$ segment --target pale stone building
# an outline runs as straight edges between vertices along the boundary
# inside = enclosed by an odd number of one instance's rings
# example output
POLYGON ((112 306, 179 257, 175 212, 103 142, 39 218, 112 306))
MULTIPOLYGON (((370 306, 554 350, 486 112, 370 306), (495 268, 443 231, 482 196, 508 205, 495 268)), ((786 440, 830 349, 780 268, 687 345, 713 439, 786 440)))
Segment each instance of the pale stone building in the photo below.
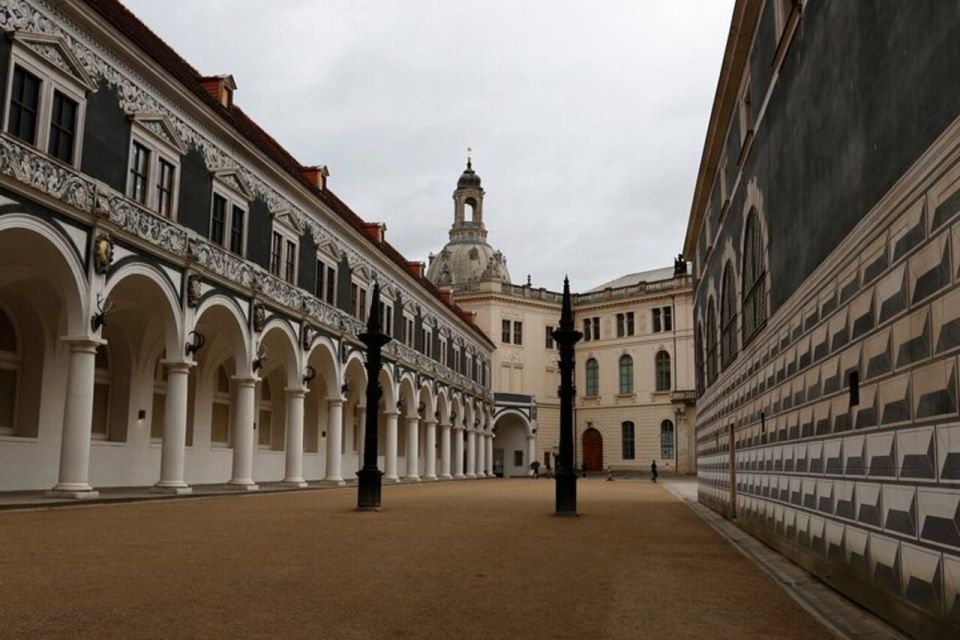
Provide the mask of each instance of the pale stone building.
POLYGON ((0 136, 0 491, 46 489, 77 498, 96 496, 98 487, 154 485, 161 491, 184 493, 197 483, 223 483, 244 491, 272 481, 300 487, 311 479, 343 484, 359 467, 365 411, 380 412, 380 464, 387 481, 486 476, 491 464, 493 398, 488 386, 492 341, 423 275, 423 263, 406 261, 386 240, 384 225, 365 222, 329 189, 326 167, 303 166, 237 107, 233 77, 203 77, 115 0, 18 0, 0 3, 0 84, 4 113, 0 136), (392 342, 386 347, 380 406, 365 407, 363 347, 357 336, 370 312, 381 313, 392 342), (375 280, 381 285, 383 307, 370 310, 370 291, 375 280))
MULTIPOLYGON (((590 336, 577 346, 576 458, 578 467, 646 472, 654 458, 662 471, 688 473, 694 470, 692 438, 694 387, 691 279, 683 262, 670 268, 629 275, 573 298, 574 312, 580 329, 590 336), (656 366, 660 362, 659 382, 656 366)), ((491 359, 491 386, 495 393, 493 469, 498 475, 517 476, 528 474, 531 460, 540 460, 543 469, 552 469, 559 444, 558 354, 550 334, 559 322, 561 295, 555 291, 511 283, 505 257, 487 242, 481 181, 469 161, 454 190, 454 220, 448 242, 438 254, 431 256, 427 276, 439 286, 450 289, 457 304, 475 313, 474 321, 498 346, 491 359)))

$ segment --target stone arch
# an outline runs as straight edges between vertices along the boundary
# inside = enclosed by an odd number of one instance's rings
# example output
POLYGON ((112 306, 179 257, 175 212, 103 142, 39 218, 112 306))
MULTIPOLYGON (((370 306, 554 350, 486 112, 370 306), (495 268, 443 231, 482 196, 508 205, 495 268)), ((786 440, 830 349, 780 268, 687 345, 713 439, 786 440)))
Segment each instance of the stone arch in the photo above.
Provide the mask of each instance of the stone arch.
MULTIPOLYGON (((253 358, 250 347, 250 337, 245 314, 233 298, 223 294, 215 294, 203 300, 196 311, 193 330, 197 331, 206 320, 210 320, 211 313, 219 319, 227 321, 230 328, 226 330, 231 332, 235 328, 241 338, 232 344, 232 356, 238 361, 238 368, 242 362, 245 368, 237 370, 246 374, 250 373, 250 364, 253 358)), ((207 336, 207 346, 211 345, 207 336)), ((223 323, 217 326, 224 327, 223 323)))
POLYGON ((282 365, 285 370, 286 385, 289 389, 302 387, 303 366, 301 366, 301 360, 299 342, 296 333, 288 321, 279 317, 275 317, 266 323, 260 335, 259 344, 266 349, 267 363, 264 372, 269 372, 282 365))
POLYGON ((413 376, 405 373, 401 378, 399 388, 398 404, 402 404, 401 410, 404 416, 411 417, 416 416, 417 398, 417 394, 413 376))
MULTIPOLYGON (((141 262, 131 262, 124 265, 110 276, 102 294, 107 303, 116 303, 111 313, 111 317, 124 313, 123 304, 142 304, 147 314, 148 329, 153 325, 152 321, 159 313, 159 319, 164 335, 162 347, 168 360, 179 360, 184 357, 184 346, 186 338, 183 330, 184 326, 178 294, 169 279, 155 267, 141 262), (154 304, 159 300, 161 305, 154 304)), ((152 367, 153 359, 148 356, 157 354, 143 350, 138 359, 152 367)), ((145 339, 143 349, 150 348, 145 339)))

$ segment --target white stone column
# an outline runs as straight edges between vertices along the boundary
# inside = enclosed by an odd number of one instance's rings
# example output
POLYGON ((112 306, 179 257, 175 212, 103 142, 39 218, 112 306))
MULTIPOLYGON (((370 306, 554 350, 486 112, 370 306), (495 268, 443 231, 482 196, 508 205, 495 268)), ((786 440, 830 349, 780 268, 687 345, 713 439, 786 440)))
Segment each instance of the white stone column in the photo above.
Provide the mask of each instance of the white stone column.
POLYGON ((284 485, 299 487, 306 487, 307 483, 303 480, 303 447, 304 425, 304 399, 306 391, 302 388, 295 387, 286 389, 287 395, 286 422, 286 430, 285 445, 286 449, 284 485))
POLYGON ((450 458, 451 442, 451 425, 447 423, 440 424, 441 430, 441 442, 440 446, 441 452, 441 462, 440 479, 451 479, 451 462, 450 458))
MULTIPOLYGON (((531 463, 537 459, 536 452, 536 442, 534 436, 528 436, 527 440, 528 452, 528 470, 529 468, 529 463, 531 463)), ((532 469, 528 471, 528 475, 533 475, 532 469)))
POLYGON ((485 457, 486 463, 486 472, 488 477, 495 477, 493 466, 493 441, 494 437, 493 434, 488 434, 486 438, 486 453, 485 457))
POLYGON ((189 371, 191 362, 164 362, 167 374, 167 378, 161 458, 161 468, 160 479, 153 491, 178 494, 188 494, 193 491, 184 481, 185 446, 186 434, 189 371))
POLYGON ((454 452, 453 456, 454 470, 454 479, 464 479, 463 458, 464 449, 463 434, 464 432, 462 427, 458 425, 454 429, 453 433, 454 437, 454 452))
POLYGON ((467 463, 466 478, 471 479, 476 478, 476 433, 473 431, 467 431, 467 463))
POLYGON ((436 421, 427 419, 425 422, 425 480, 437 480, 436 469, 436 421))
POLYGON ((418 463, 418 456, 419 440, 418 428, 419 418, 415 416, 413 417, 407 417, 406 436, 407 436, 406 449, 406 461, 407 471, 405 479, 409 481, 420 481, 418 463))
POLYGON ((232 426, 233 434, 233 468, 232 477, 228 484, 247 490, 255 490, 259 489, 252 478, 254 439, 255 399, 256 377, 236 376, 232 379, 236 382, 235 420, 232 426))
POLYGON ((327 429, 325 482, 340 485, 345 484, 341 473, 342 421, 343 398, 333 398, 328 400, 328 422, 327 429))
POLYGON ((476 467, 476 474, 478 478, 485 478, 485 442, 484 444, 485 436, 481 431, 476 434, 476 454, 477 458, 476 467))
POLYGON ((59 497, 93 498, 98 496, 98 492, 93 490, 88 481, 94 390, 95 360, 96 351, 100 341, 88 338, 66 339, 70 349, 68 377, 63 420, 58 482, 49 493, 59 497))
POLYGON ((399 482, 397 465, 398 439, 398 412, 394 411, 386 411, 384 415, 386 419, 385 436, 386 440, 385 445, 385 471, 384 480, 390 482, 399 482))

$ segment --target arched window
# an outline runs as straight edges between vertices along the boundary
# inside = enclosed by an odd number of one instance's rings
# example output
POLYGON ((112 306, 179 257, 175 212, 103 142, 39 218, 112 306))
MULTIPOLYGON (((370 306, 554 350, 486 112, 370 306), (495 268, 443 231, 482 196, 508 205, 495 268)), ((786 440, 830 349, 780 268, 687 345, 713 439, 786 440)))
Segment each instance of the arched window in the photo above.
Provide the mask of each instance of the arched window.
POLYGON ((0 308, 0 435, 13 435, 16 430, 16 417, 18 384, 21 361, 18 338, 13 322, 1 306, 0 308))
POLYGON ((152 441, 162 441, 164 427, 167 378, 166 366, 163 363, 163 355, 157 359, 154 371, 153 394, 153 402, 151 414, 150 436, 152 441))
POLYGON ((111 376, 109 347, 105 345, 100 345, 97 350, 95 358, 95 369, 93 409, 91 438, 103 440, 108 439, 109 434, 110 398, 111 376))
POLYGON ((716 380, 717 374, 717 327, 715 305, 712 296, 708 300, 706 335, 706 362, 707 384, 708 386, 716 380))
POLYGON ((751 337, 763 326, 766 320, 766 267, 764 253, 764 246, 757 212, 751 209, 746 222, 743 251, 742 280, 742 341, 745 345, 751 337))
POLYGON ((227 446, 230 442, 230 402, 231 398, 230 379, 225 366, 220 366, 217 371, 216 385, 213 398, 211 429, 211 442, 227 446))
POLYGON ((621 423, 622 439, 622 460, 631 460, 635 459, 635 432, 634 423, 631 421, 625 421, 621 423))
POLYGON ((674 459, 674 424, 669 420, 662 420, 660 428, 661 454, 661 459, 674 459))
POLYGON ((586 361, 586 396, 595 396, 599 395, 599 379, 598 362, 593 358, 591 358, 586 361))
POLYGON ((703 340, 703 331, 702 322, 698 321, 696 326, 695 345, 696 350, 695 355, 696 383, 698 392, 702 393, 704 389, 704 363, 703 340))
POLYGON ((734 360, 737 352, 736 329, 736 298, 734 277, 732 264, 728 262, 723 271, 720 314, 721 332, 721 365, 724 369, 734 360))
POLYGON ((258 447, 267 449, 271 448, 272 442, 272 418, 273 414, 272 391, 270 383, 267 378, 263 378, 260 384, 261 390, 258 411, 257 431, 258 435, 258 447))
POLYGON ((670 355, 665 351, 660 350, 655 357, 655 365, 656 391, 667 391, 671 390, 671 368, 670 355))
POLYGON ((624 354, 619 358, 619 394, 632 394, 634 389, 633 374, 633 361, 631 356, 624 354))

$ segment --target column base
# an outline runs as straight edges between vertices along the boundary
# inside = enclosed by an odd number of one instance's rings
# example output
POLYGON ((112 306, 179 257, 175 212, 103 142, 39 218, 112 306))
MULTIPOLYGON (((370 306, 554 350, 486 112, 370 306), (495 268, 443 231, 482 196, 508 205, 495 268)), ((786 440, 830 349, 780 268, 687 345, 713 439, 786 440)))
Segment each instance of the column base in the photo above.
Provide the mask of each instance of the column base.
POLYGON ((241 482, 237 482, 235 483, 231 481, 227 483, 226 488, 241 491, 259 491, 259 486, 251 481, 241 482))
POLYGON ((418 476, 407 476, 402 479, 402 482, 408 482, 406 483, 415 482, 421 482, 421 478, 418 476))
POLYGON ((56 487, 45 492, 45 497, 56 498, 67 498, 80 500, 96 498, 99 497, 99 492, 92 489, 82 490, 60 489, 56 488, 56 487))
POLYGON ((303 480, 283 480, 280 484, 285 487, 296 488, 305 488, 309 485, 303 480))
POLYGON ((478 476, 474 473, 469 473, 465 475, 466 480, 467 479, 476 479, 477 477, 478 476))
POLYGON ((460 473, 453 475, 453 477, 457 480, 461 480, 466 479, 466 476, 464 474, 460 473))
POLYGON ((393 476, 387 475, 383 476, 383 481, 386 482, 393 483, 397 483, 401 482, 401 480, 398 476, 394 475, 393 476))
POLYGON ((439 478, 435 475, 427 475, 423 477, 424 482, 425 481, 435 481, 439 478))
POLYGON ((336 487, 345 486, 346 482, 341 478, 336 478, 326 479, 326 478, 320 481, 321 486, 327 486, 331 487, 338 486, 336 487))
POLYGON ((449 474, 441 474, 438 478, 441 480, 450 480, 454 477, 449 474))
POLYGON ((187 495, 192 494, 193 490, 192 488, 184 484, 177 486, 167 486, 158 484, 151 487, 150 492, 157 494, 180 495, 187 495))

